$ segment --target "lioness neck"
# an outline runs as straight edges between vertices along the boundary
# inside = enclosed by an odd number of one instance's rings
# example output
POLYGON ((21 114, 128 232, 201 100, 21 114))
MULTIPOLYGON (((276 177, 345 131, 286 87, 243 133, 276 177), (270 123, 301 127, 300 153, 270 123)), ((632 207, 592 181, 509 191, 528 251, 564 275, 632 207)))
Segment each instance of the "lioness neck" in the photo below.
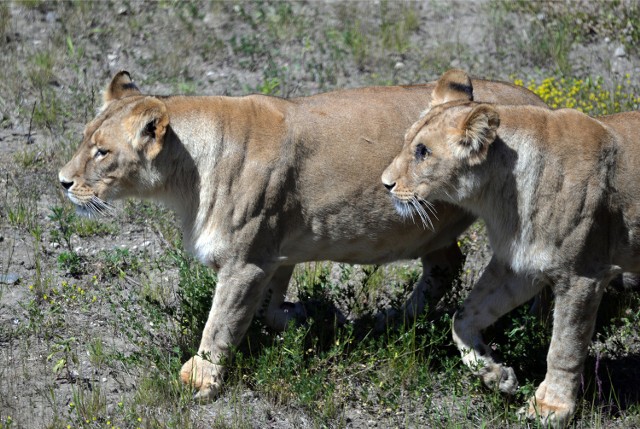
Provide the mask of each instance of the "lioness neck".
POLYGON ((181 219, 186 246, 192 247, 191 237, 207 236, 205 229, 211 228, 211 219, 224 219, 230 216, 244 216, 234 222, 243 225, 250 211, 245 205, 250 204, 238 189, 245 189, 244 194, 248 194, 247 190, 259 185, 261 175, 265 171, 255 172, 257 164, 264 170, 269 168, 270 162, 279 155, 277 148, 268 147, 269 143, 284 140, 276 137, 284 133, 284 117, 282 112, 286 105, 283 100, 258 96, 236 97, 198 97, 176 96, 164 99, 169 116, 169 132, 157 164, 163 178, 163 185, 154 196, 175 210, 181 219), (223 207, 236 207, 235 213, 220 212, 223 207))
POLYGON ((570 110, 556 111, 526 107, 499 106, 500 122, 497 139, 490 145, 486 161, 469 169, 468 175, 475 178, 476 187, 460 204, 485 220, 494 251, 499 257, 510 260, 515 271, 541 271, 551 265, 554 253, 562 250, 562 244, 558 246, 556 238, 570 235, 586 237, 590 229, 592 216, 584 215, 598 208, 606 196, 601 186, 584 186, 594 183, 607 183, 606 176, 611 174, 610 163, 603 163, 602 159, 613 158, 615 151, 602 125, 579 112, 570 110), (575 136, 586 133, 596 137, 583 141, 576 147, 575 136))

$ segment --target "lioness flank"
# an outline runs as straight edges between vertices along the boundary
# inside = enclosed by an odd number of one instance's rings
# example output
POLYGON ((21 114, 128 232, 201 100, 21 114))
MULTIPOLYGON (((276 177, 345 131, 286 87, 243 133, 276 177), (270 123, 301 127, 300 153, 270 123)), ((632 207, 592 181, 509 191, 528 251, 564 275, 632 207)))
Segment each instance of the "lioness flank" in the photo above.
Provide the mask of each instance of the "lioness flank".
MULTIPOLYGON (((571 109, 553 110, 529 106, 501 106, 471 102, 470 92, 453 88, 440 99, 444 104, 434 105, 407 133, 403 149, 383 173, 382 182, 390 192, 400 213, 408 213, 418 200, 421 204, 453 203, 484 219, 494 253, 489 265, 454 318, 453 335, 465 363, 489 385, 511 393, 518 387, 513 370, 492 359, 490 348, 482 340, 481 332, 503 315, 531 298, 545 285, 551 285, 555 295, 552 339, 548 353, 546 376, 523 411, 530 418, 539 418, 545 423, 560 428, 567 423, 575 410, 581 375, 603 290, 613 277, 624 271, 638 273, 640 266, 640 112, 623 113, 595 119, 571 109)), ((451 74, 444 74, 438 86, 446 87, 451 74)), ((453 73, 458 80, 460 71, 453 73)))
MULTIPOLYGON (((468 213, 450 206, 438 207, 441 217, 427 228, 399 218, 378 180, 381 173, 401 147, 401 136, 429 100, 434 84, 405 87, 377 87, 335 92, 289 100, 257 95, 244 97, 186 96, 153 97, 141 94, 127 72, 119 72, 104 92, 104 104, 97 117, 86 126, 83 140, 72 160, 59 172, 59 180, 72 202, 83 212, 100 212, 108 209, 107 200, 132 196, 157 200, 174 209, 181 220, 185 248, 218 273, 218 284, 197 355, 184 364, 180 378, 197 390, 196 397, 205 400, 215 397, 221 385, 223 369, 219 362, 242 339, 255 313, 265 307, 267 324, 282 330, 293 316, 302 312, 299 305, 283 302, 295 263, 325 259, 350 263, 383 263, 398 259, 422 258, 424 274, 406 309, 421 308, 433 263, 455 269, 460 255, 454 239, 474 219, 468 213)), ((475 81, 480 100, 543 105, 539 98, 527 90, 499 82, 475 81)))

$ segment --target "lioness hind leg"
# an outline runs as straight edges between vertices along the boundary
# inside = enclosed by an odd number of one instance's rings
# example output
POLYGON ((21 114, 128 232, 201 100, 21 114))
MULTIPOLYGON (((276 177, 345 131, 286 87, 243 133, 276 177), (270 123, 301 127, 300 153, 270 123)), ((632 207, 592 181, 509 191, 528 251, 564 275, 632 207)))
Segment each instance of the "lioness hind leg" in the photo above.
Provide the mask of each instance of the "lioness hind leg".
POLYGON ((180 377, 183 382, 193 387, 196 391, 195 398, 201 401, 208 401, 214 399, 218 394, 221 387, 224 370, 223 363, 228 358, 233 347, 237 346, 244 336, 257 308, 261 301, 262 291, 272 276, 273 272, 265 272, 262 268, 252 264, 243 264, 232 266, 224 266, 218 273, 218 282, 214 296, 213 303, 205 326, 197 355, 193 357, 184 364, 180 372, 180 377))
POLYGON ((376 316, 375 332, 381 332, 386 328, 400 322, 412 321, 421 314, 425 312, 425 307, 431 313, 447 291, 451 289, 451 285, 455 277, 460 271, 464 263, 464 256, 455 242, 449 246, 437 250, 422 257, 422 275, 400 310, 392 307, 383 309, 376 316))
POLYGON ((264 318, 266 324, 273 329, 279 331, 284 331, 290 322, 304 319, 306 315, 303 304, 299 302, 284 302, 291 277, 294 269, 293 265, 288 266, 282 266, 278 268, 268 284, 266 292, 269 296, 266 296, 266 310, 260 316, 264 318))
POLYGON ((488 386, 510 394, 514 393, 518 385, 513 369, 496 362, 491 355, 491 350, 483 341, 481 332, 505 314, 515 308, 529 300, 538 293, 543 285, 524 277, 515 275, 512 271, 493 258, 464 302, 462 308, 455 314, 453 324, 453 338, 461 353, 463 362, 477 375, 481 377, 484 383, 488 386))
POLYGON ((423 273, 418 283, 406 301, 403 308, 405 317, 412 320, 423 312, 427 306, 432 309, 450 288, 453 280, 460 271, 464 262, 464 256, 455 241, 449 246, 435 251, 428 254, 422 258, 422 263, 423 273))
POLYGON ((527 409, 522 411, 531 419, 540 419, 545 426, 564 427, 574 413, 584 363, 593 332, 598 308, 606 282, 583 277, 574 276, 571 280, 568 288, 556 288, 553 328, 551 342, 547 358, 547 372, 544 380, 537 389, 535 395, 529 401, 527 409))

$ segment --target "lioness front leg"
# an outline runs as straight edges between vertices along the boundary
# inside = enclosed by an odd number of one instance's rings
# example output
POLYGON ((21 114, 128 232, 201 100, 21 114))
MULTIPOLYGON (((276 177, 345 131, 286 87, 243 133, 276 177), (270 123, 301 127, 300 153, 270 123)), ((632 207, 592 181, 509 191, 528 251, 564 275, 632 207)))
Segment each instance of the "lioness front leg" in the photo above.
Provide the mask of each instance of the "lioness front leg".
POLYGON ((462 308, 455 314, 452 331, 454 340, 462 356, 463 362, 491 388, 497 387, 500 391, 511 394, 515 392, 518 386, 517 380, 513 369, 495 361, 491 354, 491 349, 483 342, 482 331, 491 325, 503 315, 527 301, 537 294, 542 287, 540 283, 534 282, 530 279, 517 275, 498 261, 494 256, 464 302, 462 308))
POLYGON ((534 397, 530 398, 526 412, 527 417, 531 419, 539 418, 544 425, 558 428, 566 425, 574 412, 584 363, 593 332, 598 308, 604 290, 605 282, 583 277, 575 277, 571 279, 569 288, 555 288, 556 293, 552 336, 547 358, 547 371, 544 380, 537 389, 534 397))
POLYGON ((193 357, 183 365, 180 374, 182 382, 191 386, 197 390, 195 398, 205 401, 213 399, 218 393, 221 387, 224 369, 220 362, 229 357, 231 349, 239 344, 248 328, 262 297, 262 289, 270 279, 272 273, 267 273, 260 267, 250 264, 238 266, 225 266, 218 273, 218 282, 214 296, 213 303, 205 326, 197 355, 193 357))

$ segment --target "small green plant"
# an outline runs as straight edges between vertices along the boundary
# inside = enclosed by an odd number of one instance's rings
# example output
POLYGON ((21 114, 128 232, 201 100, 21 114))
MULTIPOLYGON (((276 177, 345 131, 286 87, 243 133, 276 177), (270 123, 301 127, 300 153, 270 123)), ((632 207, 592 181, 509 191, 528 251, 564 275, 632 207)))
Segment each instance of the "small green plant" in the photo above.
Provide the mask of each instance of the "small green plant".
POLYGON ((13 420, 11 416, 9 415, 4 416, 0 413, 0 429, 7 429, 11 428, 13 424, 13 420))
POLYGON ((402 54, 407 52, 411 46, 409 37, 411 33, 416 31, 419 27, 419 18, 413 6, 413 5, 402 4, 392 11, 387 0, 380 1, 380 12, 381 16, 380 31, 383 48, 402 54))
POLYGON ((552 61, 557 71, 561 74, 566 76, 571 74, 571 64, 569 60, 569 56, 575 37, 571 30, 574 27, 569 18, 564 19, 559 19, 550 23, 541 23, 537 20, 532 22, 530 31, 531 36, 527 41, 526 51, 530 53, 532 63, 539 64, 548 61, 552 61))
POLYGON ((210 310, 217 279, 215 273, 191 258, 181 251, 175 250, 170 253, 178 268, 180 280, 178 293, 179 304, 176 316, 182 334, 181 341, 185 341, 183 348, 190 353, 195 344, 193 342, 199 339, 210 310))
POLYGON ((118 232, 118 228, 116 224, 108 222, 103 219, 98 220, 86 218, 76 218, 73 224, 73 228, 78 237, 84 238, 98 236, 114 235, 118 232))
POLYGON ((75 214, 67 208, 63 207, 59 207, 51 207, 51 214, 49 215, 49 219, 56 224, 57 228, 51 231, 51 238, 52 240, 65 245, 68 251, 72 250, 71 238, 75 231, 75 214))
POLYGON ((5 45, 5 36, 9 31, 11 24, 11 15, 8 4, 3 2, 4 3, 0 3, 0 45, 5 45))
POLYGON ((53 67, 55 62, 53 53, 49 51, 39 51, 32 57, 30 70, 28 76, 32 84, 38 91, 42 92, 49 84, 53 78, 53 67))
POLYGON ((44 164, 44 156, 42 152, 34 149, 25 149, 25 150, 15 153, 13 157, 15 162, 23 168, 25 169, 32 168, 36 166, 44 164))
POLYGON ((266 78, 262 84, 258 85, 257 90, 261 93, 267 95, 272 95, 276 93, 280 87, 280 80, 276 76, 271 78, 266 78))
POLYGON ((58 264, 59 268, 63 270, 73 277, 78 277, 86 273, 85 259, 75 251, 71 250, 61 252, 58 256, 58 264))
POLYGON ((356 20, 343 31, 344 44, 348 47, 357 65, 359 70, 363 71, 367 65, 367 61, 369 57, 370 43, 366 34, 362 31, 360 21, 356 20))
POLYGON ((133 254, 127 249, 116 248, 110 251, 102 251, 99 253, 100 259, 99 265, 100 269, 100 276, 102 279, 117 278, 125 278, 130 272, 136 272, 140 269, 141 263, 138 257, 133 254))
POLYGON ((47 356, 47 361, 53 361, 54 363, 52 370, 54 374, 58 374, 64 371, 68 380, 73 380, 74 377, 69 368, 69 363, 78 364, 78 359, 74 349, 77 344, 77 339, 74 337, 64 338, 58 335, 56 339, 51 349, 52 349, 51 353, 47 356))
POLYGON ((7 207, 7 217, 9 222, 12 226, 19 227, 29 228, 35 221, 35 206, 29 202, 20 199, 13 205, 7 207))

